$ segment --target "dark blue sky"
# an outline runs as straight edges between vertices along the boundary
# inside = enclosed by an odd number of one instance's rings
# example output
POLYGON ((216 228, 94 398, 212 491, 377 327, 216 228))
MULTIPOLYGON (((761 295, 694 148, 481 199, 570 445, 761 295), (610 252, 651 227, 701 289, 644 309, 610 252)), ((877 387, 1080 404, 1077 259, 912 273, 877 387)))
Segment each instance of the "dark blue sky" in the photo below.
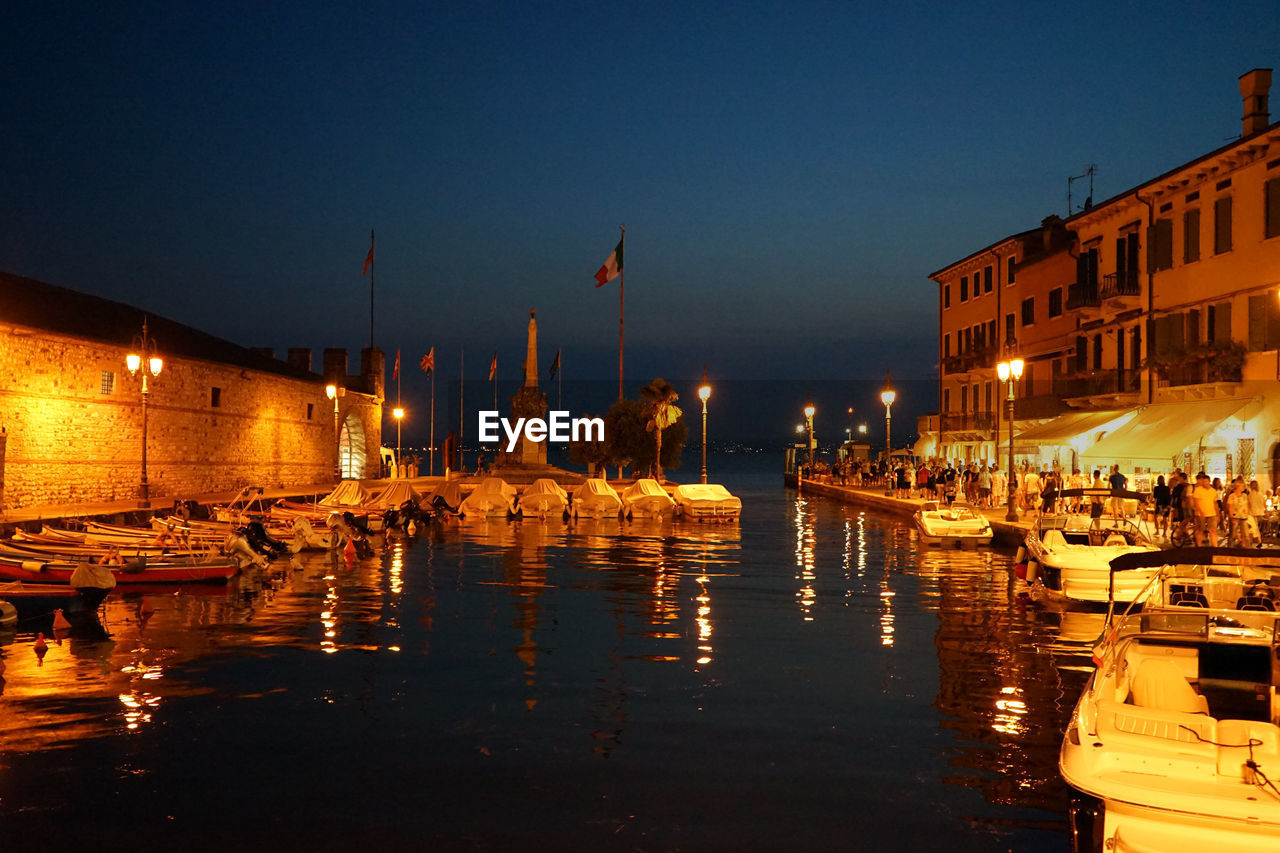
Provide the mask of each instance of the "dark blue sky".
POLYGON ((627 224, 627 374, 694 378, 705 362, 718 377, 783 379, 926 378, 936 362, 936 292, 927 273, 1066 207, 1066 178, 1097 162, 1095 197, 1101 199, 1221 145, 1240 132, 1239 74, 1280 64, 1280 19, 1274 2, 1129 4, 783 3, 140 3, 9 4, 0 33, 5 119, 0 139, 0 269, 136 304, 247 345, 312 346, 364 347, 368 340, 368 280, 359 276, 371 228, 377 229, 377 344, 412 365, 434 344, 442 373, 455 375, 460 344, 476 377, 497 349, 504 377, 519 372, 529 307, 539 308, 543 373, 558 346, 572 379, 616 376, 617 282, 596 291, 592 277, 627 224))

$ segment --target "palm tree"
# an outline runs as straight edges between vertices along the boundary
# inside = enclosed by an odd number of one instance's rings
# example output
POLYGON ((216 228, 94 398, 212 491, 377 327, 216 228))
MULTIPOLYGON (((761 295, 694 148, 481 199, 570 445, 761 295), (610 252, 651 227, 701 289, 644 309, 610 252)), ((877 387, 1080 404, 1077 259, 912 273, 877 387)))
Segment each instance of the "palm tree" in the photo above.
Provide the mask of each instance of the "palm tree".
POLYGON ((655 433, 656 452, 653 465, 656 479, 661 483, 664 478, 661 462, 662 438, 662 431, 676 422, 682 415, 681 409, 674 404, 679 395, 665 379, 657 378, 641 389, 641 397, 645 405, 644 414, 646 421, 646 430, 655 433))

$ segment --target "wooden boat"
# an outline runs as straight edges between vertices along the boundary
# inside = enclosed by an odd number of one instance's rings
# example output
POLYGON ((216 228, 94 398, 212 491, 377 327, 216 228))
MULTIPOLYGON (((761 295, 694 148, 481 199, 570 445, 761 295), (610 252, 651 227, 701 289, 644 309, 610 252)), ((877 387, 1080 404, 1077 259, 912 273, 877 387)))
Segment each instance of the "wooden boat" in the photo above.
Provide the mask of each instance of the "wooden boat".
POLYGON ((639 479, 626 489, 621 496, 624 514, 632 518, 650 518, 673 515, 675 511, 675 501, 655 479, 649 478, 639 479))
MULTIPOLYGON (((174 562, 157 562, 146 559, 144 567, 129 566, 111 567, 110 571, 118 584, 136 584, 224 582, 240 571, 236 564, 226 559, 220 558, 212 561, 174 562)), ((0 580, 17 580, 26 582, 56 584, 69 584, 77 566, 77 561, 29 559, 25 560, 9 556, 0 556, 0 580)))
POLYGON ((937 501, 926 501, 914 515, 913 520, 924 544, 957 547, 972 547, 991 544, 993 532, 988 520, 967 504, 957 503, 948 508, 943 506, 937 501))
POLYGON ((1095 650, 1096 669, 1083 692, 1062 742, 1058 767, 1065 781, 1080 793, 1072 812, 1073 849, 1132 851, 1179 850, 1280 851, 1280 712, 1275 698, 1280 676, 1274 664, 1277 645, 1276 600, 1280 593, 1280 553, 1246 549, 1190 548, 1125 554, 1114 558, 1109 567, 1113 592, 1123 586, 1116 576, 1138 572, 1150 577, 1137 607, 1116 618, 1114 597, 1101 644, 1095 650))

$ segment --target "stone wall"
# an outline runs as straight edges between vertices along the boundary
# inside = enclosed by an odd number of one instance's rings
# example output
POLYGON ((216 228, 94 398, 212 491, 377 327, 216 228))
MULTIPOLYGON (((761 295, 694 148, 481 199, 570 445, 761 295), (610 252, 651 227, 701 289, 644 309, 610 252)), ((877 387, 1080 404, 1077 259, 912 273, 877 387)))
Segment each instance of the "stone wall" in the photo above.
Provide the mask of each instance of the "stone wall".
MULTIPOLYGON (((141 377, 130 377, 125 367, 126 348, 22 327, 0 332, 0 423, 5 435, 3 508, 136 499, 141 477, 142 439, 141 377)), ((147 467, 153 505, 159 506, 176 498, 237 490, 248 483, 268 487, 332 483, 336 442, 332 401, 326 398, 323 381, 303 379, 200 360, 167 358, 159 378, 149 379, 147 467)), ((375 452, 381 437, 381 403, 378 397, 350 394, 342 400, 342 417, 359 416, 375 452)))

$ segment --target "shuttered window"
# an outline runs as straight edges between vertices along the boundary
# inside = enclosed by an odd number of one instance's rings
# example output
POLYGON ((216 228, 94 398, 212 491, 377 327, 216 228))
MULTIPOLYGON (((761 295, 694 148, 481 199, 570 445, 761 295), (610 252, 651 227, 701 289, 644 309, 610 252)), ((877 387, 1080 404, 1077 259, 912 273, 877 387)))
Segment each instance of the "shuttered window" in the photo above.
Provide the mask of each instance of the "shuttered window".
POLYGON ((1183 217, 1183 238, 1184 244, 1183 263, 1190 263, 1200 260, 1200 210, 1196 208, 1185 211, 1183 217))
POLYGON ((1270 238, 1280 235, 1280 178, 1270 180, 1265 183, 1265 237, 1270 238))
POLYGON ((1280 300, 1274 292, 1252 295, 1249 299, 1248 324, 1248 347, 1251 352, 1280 349, 1280 300))
POLYGON ((1173 249, 1172 245, 1173 229, 1172 219, 1162 218, 1156 220, 1148 230, 1148 270, 1152 272, 1171 269, 1173 265, 1173 249))
POLYGON ((1214 251, 1216 255, 1232 250, 1232 198, 1228 196, 1216 200, 1214 204, 1215 223, 1214 240, 1214 251))

